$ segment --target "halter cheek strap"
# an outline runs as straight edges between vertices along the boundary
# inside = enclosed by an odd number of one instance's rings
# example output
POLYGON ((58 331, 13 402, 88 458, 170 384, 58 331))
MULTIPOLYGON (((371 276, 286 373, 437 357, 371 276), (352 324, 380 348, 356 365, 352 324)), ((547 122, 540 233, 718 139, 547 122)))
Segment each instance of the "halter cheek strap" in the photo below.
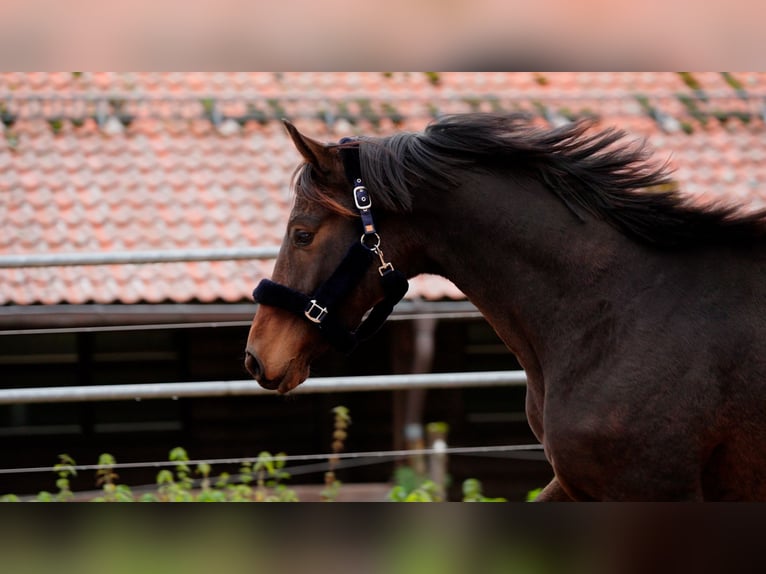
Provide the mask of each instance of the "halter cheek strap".
MULTIPOLYGON (((266 279, 262 280, 253 292, 254 301, 264 305, 279 307, 303 318, 317 327, 328 342, 340 352, 350 352, 362 341, 368 339, 381 327, 393 310, 394 306, 403 298, 408 288, 407 278, 386 261, 380 248, 381 240, 374 223, 371 211, 372 202, 368 191, 362 183, 359 166, 358 147, 340 149, 347 176, 353 187, 353 198, 360 215, 364 232, 360 240, 353 243, 343 259, 331 276, 314 291, 311 296, 266 279), (338 310, 353 289, 361 283, 376 255, 380 262, 378 270, 384 295, 384 299, 374 306, 365 320, 355 331, 350 331, 343 326, 338 317, 338 310)), ((350 141, 346 137, 341 143, 350 141)))

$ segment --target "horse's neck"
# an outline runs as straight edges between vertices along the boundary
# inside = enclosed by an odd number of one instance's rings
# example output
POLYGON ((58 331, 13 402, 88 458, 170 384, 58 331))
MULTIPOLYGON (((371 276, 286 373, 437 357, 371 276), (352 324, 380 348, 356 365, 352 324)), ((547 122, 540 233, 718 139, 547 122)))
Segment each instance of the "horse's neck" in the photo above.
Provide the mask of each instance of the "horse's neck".
POLYGON ((587 307, 598 304, 601 290, 609 289, 608 277, 618 262, 627 263, 627 254, 621 252, 629 243, 607 225, 593 220, 583 223, 548 191, 528 182, 523 189, 508 189, 509 183, 488 178, 442 202, 443 209, 432 208, 428 233, 428 245, 436 270, 455 283, 482 312, 509 348, 514 352, 528 372, 539 369, 563 322, 593 312, 587 307))

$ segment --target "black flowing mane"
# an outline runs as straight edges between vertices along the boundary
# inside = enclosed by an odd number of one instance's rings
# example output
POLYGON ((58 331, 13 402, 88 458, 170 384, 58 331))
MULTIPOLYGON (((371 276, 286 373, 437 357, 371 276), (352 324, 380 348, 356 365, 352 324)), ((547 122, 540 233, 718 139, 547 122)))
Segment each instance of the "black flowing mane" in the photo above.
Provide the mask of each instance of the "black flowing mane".
MULTIPOLYGON (((361 168, 378 204, 391 211, 408 211, 412 205, 411 190, 424 184, 447 193, 457 185, 464 171, 481 169, 500 173, 521 172, 542 182, 582 220, 582 212, 604 220, 634 239, 662 247, 685 247, 716 244, 740 244, 766 238, 766 210, 754 213, 743 213, 739 207, 727 205, 695 206, 679 193, 667 167, 651 161, 651 154, 643 143, 630 140, 624 131, 610 128, 596 132, 591 121, 580 121, 550 130, 537 126, 526 115, 477 113, 446 116, 431 124, 421 133, 400 133, 386 138, 362 138, 352 145, 359 145, 361 168)), ((305 168, 298 178, 305 184, 312 174, 305 168)))

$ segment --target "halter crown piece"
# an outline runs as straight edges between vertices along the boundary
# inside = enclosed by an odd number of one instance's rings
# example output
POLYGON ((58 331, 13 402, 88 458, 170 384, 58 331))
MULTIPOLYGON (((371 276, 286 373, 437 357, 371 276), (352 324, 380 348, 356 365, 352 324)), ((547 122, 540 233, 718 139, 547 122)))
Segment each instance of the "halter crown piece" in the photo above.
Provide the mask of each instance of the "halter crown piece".
MULTIPOLYGON (((360 240, 353 242, 344 258, 329 278, 309 296, 267 279, 262 280, 253 292, 254 300, 263 305, 279 307, 301 317, 317 327, 322 335, 333 347, 342 352, 351 352, 357 345, 377 332, 392 312, 394 307, 404 296, 408 288, 407 278, 386 261, 380 248, 381 241, 372 216, 372 199, 362 180, 358 146, 340 148, 346 176, 351 185, 354 203, 359 213, 363 233, 360 240), (380 260, 378 271, 384 294, 384 299, 374 306, 365 320, 353 332, 346 329, 338 318, 338 309, 353 289, 359 285, 376 257, 380 260)), ((340 144, 352 142, 351 138, 342 138, 340 144)))

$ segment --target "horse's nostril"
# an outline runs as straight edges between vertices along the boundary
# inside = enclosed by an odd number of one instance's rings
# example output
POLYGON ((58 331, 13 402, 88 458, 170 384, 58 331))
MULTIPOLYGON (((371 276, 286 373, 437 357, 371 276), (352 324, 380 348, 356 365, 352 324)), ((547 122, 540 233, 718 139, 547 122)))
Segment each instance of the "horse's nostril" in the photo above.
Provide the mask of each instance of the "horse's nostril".
POLYGON ((246 351, 245 363, 245 367, 247 371, 251 374, 253 378, 258 379, 262 375, 263 371, 262 365, 258 359, 250 351, 246 351))

